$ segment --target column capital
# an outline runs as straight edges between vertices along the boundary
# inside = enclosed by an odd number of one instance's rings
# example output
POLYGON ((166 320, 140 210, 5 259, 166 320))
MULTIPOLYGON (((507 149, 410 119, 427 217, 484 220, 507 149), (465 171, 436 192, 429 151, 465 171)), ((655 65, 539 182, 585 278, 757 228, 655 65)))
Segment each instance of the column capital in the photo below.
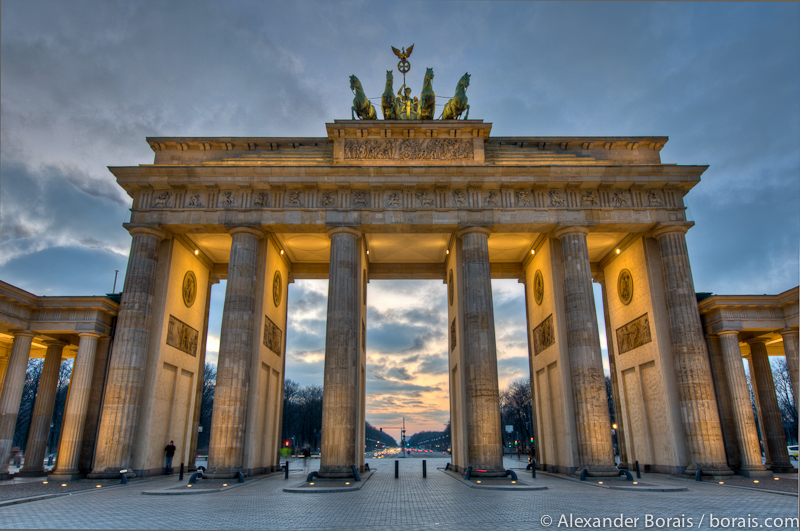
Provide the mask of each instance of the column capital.
POLYGON ((459 238, 463 238, 466 234, 477 233, 485 235, 488 238, 491 233, 492 232, 490 228, 481 226, 471 226, 469 227, 465 227, 457 230, 456 234, 459 238))
POLYGON ((738 339, 738 337, 739 331, 733 330, 721 330, 715 334, 720 336, 727 335, 736 335, 738 339))
POLYGON ((21 337, 29 337, 33 338, 36 334, 30 330, 19 330, 21 331, 17 331, 11 332, 11 334, 14 338, 21 337))
POLYGON ((653 229, 652 233, 653 237, 657 239, 666 234, 673 233, 677 233, 686 234, 691 226, 683 224, 679 225, 672 225, 662 224, 653 229))
POLYGON ((138 225, 124 224, 123 227, 127 229, 132 237, 139 234, 155 236, 160 241, 167 237, 167 232, 157 226, 146 226, 138 225))
POLYGON ((800 332, 798 328, 788 328, 788 327, 777 331, 782 336, 792 334, 798 335, 800 332))
POLYGON ((264 231, 257 227, 249 226, 235 226, 227 228, 227 232, 232 236, 242 233, 250 234, 255 236, 260 239, 264 236, 264 231))
POLYGON ((101 333, 92 331, 81 331, 83 332, 78 332, 78 336, 81 338, 86 337, 94 337, 99 338, 103 336, 101 333))
POLYGON ((752 338, 745 341, 745 343, 749 345, 757 344, 761 343, 760 344, 764 345, 766 344, 766 340, 762 338, 752 338))
POLYGON ((357 238, 361 238, 363 234, 359 227, 349 226, 335 226, 337 227, 332 227, 327 230, 328 237, 331 237, 336 234, 343 233, 347 233, 352 235, 357 238))
POLYGON ((565 225, 557 228, 553 233, 554 237, 560 239, 564 236, 570 234, 579 233, 587 236, 590 231, 588 227, 581 225, 565 225))
POLYGON ((69 345, 65 342, 60 340, 47 340, 42 342, 49 348, 52 347, 59 347, 63 349, 69 345))

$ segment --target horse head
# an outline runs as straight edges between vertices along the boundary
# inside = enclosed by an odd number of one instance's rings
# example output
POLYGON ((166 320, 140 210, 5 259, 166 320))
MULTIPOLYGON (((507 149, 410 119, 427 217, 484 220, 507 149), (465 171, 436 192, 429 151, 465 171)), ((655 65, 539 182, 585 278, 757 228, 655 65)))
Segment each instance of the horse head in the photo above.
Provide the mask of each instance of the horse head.
POLYGON ((386 77, 387 83, 393 83, 393 72, 392 70, 388 70, 387 72, 387 76, 386 77))
POLYGON ((433 68, 427 68, 426 70, 425 79, 433 79, 434 77, 434 75, 433 68))
POLYGON ((350 78, 350 87, 351 91, 355 89, 356 88, 360 88, 361 85, 359 80, 358 79, 355 75, 351 75, 350 78))
POLYGON ((461 83, 463 84, 465 88, 469 86, 470 79, 470 75, 469 73, 465 73, 464 77, 463 75, 460 82, 461 83))

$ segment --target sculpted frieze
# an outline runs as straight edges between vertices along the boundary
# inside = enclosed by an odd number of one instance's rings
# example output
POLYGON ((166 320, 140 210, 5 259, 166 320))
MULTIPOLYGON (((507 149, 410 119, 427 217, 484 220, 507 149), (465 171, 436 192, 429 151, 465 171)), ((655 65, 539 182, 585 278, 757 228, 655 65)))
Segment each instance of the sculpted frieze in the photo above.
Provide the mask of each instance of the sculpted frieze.
POLYGON ((617 329, 616 331, 618 348, 620 355, 639 347, 652 341, 648 315, 645 314, 617 329))
POLYGON ((292 209, 330 209, 334 208, 393 209, 438 208, 460 209, 466 208, 542 210, 560 208, 584 209, 605 208, 656 208, 675 208, 680 205, 667 190, 604 190, 590 189, 578 190, 553 188, 549 189, 534 188, 505 190, 501 189, 487 189, 483 187, 446 189, 440 192, 429 189, 406 188, 402 191, 394 187, 389 189, 382 188, 367 190, 286 189, 278 187, 269 191, 257 190, 250 192, 235 190, 157 190, 142 194, 138 204, 144 209, 292 209))
POLYGON ((474 148, 471 140, 446 139, 378 139, 376 140, 346 140, 344 147, 344 158, 354 160, 474 160, 474 148))

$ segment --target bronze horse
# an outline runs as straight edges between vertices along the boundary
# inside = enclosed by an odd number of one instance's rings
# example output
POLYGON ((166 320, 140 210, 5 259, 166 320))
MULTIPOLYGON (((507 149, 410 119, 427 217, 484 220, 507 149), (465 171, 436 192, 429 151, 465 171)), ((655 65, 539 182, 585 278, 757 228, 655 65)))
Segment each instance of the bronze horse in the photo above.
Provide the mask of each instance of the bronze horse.
POLYGON ((433 69, 431 68, 427 68, 423 84, 423 88, 420 97, 419 109, 418 114, 418 119, 423 120, 433 119, 435 112, 435 94, 432 88, 432 80, 434 76, 433 69))
POLYGON ((361 120, 373 120, 377 119, 376 111, 372 104, 367 98, 364 92, 361 84, 359 80, 355 75, 350 75, 350 89, 355 91, 355 96, 351 110, 351 116, 354 121, 356 113, 361 120))
POLYGON ((390 119, 398 119, 397 113, 396 98, 393 89, 393 72, 389 69, 386 76, 386 83, 385 90, 381 97, 381 105, 384 119, 388 120, 390 119))
POLYGON ((462 112, 466 110, 465 120, 468 119, 469 110, 468 99, 466 95, 466 89, 469 85, 470 77, 469 73, 465 73, 457 84, 455 96, 449 100, 445 107, 441 116, 442 120, 458 119, 462 112))

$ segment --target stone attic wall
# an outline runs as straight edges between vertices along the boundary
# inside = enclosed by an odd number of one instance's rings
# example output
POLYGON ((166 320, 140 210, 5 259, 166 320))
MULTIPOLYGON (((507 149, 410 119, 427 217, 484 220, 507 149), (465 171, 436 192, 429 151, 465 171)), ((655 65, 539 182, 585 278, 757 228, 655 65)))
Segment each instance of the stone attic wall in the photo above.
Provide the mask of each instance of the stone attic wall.
POLYGON ((571 385, 569 378, 569 370, 563 299, 560 242, 549 237, 538 249, 526 269, 526 295, 528 299, 528 326, 533 331, 552 314, 552 345, 535 354, 535 332, 531 337, 531 362, 537 434, 536 441, 541 462, 549 467, 557 466, 560 471, 577 466, 577 445, 569 442, 574 420, 571 385), (542 273, 544 289, 541 306, 537 304, 534 296, 535 276, 537 269, 542 273))
POLYGON ((655 470, 674 471, 685 459, 682 424, 677 406, 669 406, 678 404, 671 355, 671 347, 657 243, 640 237, 620 253, 603 271, 606 282, 610 321, 606 339, 614 345, 625 436, 627 443, 628 461, 653 466, 655 470), (626 306, 621 300, 618 288, 619 275, 624 270, 629 271, 633 280, 632 300, 626 306), (621 346, 618 331, 622 328, 622 333, 631 332, 621 346), (649 342, 643 329, 649 329, 649 342), (648 325, 642 328, 644 315, 648 325))
POLYGON ((202 375, 203 369, 199 364, 205 317, 205 302, 208 295, 209 270, 193 252, 176 239, 165 239, 161 245, 158 261, 159 272, 152 309, 152 323, 162 323, 152 327, 140 417, 134 449, 133 470, 145 470, 145 475, 161 473, 165 462, 164 447, 173 439, 176 449, 173 467, 188 461, 188 457, 198 374, 202 375), (194 355, 168 344, 168 340, 174 343, 182 325, 178 325, 170 338, 170 315, 196 331, 197 340, 194 355), (185 305, 182 292, 184 277, 190 269, 196 277, 196 297, 190 308, 185 305))

